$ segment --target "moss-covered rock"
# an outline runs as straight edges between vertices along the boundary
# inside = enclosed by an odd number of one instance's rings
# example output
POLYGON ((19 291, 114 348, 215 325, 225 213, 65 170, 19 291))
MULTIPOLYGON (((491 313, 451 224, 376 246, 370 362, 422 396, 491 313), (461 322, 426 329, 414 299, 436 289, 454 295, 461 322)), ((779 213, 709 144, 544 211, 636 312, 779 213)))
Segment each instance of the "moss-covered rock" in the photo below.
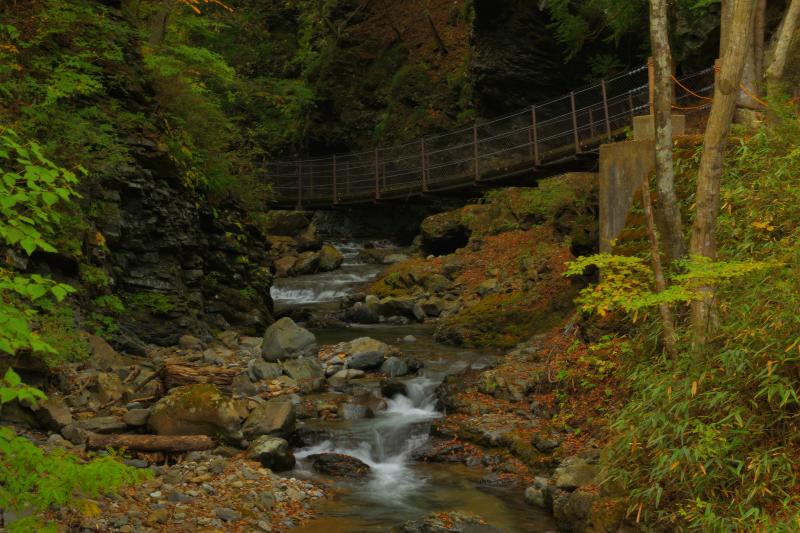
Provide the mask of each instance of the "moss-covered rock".
POLYGON ((193 384, 176 388, 154 405, 148 421, 149 428, 155 433, 161 435, 191 435, 202 434, 222 437, 235 440, 242 438, 240 418, 232 398, 225 396, 214 384, 193 384))

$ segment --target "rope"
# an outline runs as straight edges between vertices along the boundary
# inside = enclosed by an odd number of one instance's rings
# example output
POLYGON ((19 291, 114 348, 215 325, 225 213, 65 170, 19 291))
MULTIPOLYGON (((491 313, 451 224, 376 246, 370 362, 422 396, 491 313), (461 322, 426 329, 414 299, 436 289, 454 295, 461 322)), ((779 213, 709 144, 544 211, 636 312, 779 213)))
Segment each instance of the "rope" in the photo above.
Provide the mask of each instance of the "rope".
POLYGON ((672 80, 678 85, 691 95, 697 98, 708 101, 712 101, 714 99, 700 95, 689 88, 673 75, 671 75, 672 80))
POLYGON ((758 103, 764 107, 768 107, 768 104, 757 96, 751 93, 748 89, 744 84, 740 83, 740 87, 745 94, 746 94, 758 103))

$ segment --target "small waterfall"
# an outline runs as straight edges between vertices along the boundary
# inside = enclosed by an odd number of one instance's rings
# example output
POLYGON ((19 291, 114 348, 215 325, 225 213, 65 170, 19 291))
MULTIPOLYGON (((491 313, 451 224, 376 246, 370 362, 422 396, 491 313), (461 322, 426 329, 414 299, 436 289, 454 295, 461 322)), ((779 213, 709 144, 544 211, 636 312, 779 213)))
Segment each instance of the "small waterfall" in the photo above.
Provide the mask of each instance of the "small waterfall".
POLYGON ((358 287, 371 280, 379 273, 382 267, 378 265, 365 264, 360 258, 360 252, 363 248, 362 243, 350 242, 336 242, 331 244, 343 254, 344 260, 340 268, 334 271, 295 277, 277 279, 271 289, 271 296, 277 308, 311 307, 339 302, 358 287))

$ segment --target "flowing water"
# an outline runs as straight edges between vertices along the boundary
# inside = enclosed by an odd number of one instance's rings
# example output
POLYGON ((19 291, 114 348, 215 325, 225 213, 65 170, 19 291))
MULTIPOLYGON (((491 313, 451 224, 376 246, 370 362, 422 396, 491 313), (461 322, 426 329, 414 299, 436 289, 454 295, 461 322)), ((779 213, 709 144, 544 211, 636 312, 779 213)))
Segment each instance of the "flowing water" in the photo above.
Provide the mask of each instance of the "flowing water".
MULTIPOLYGON (((334 452, 356 457, 371 467, 370 475, 364 480, 335 480, 334 496, 320 508, 318 518, 294 531, 344 533, 386 531, 408 520, 418 519, 431 513, 450 511, 467 511, 478 515, 499 529, 510 532, 542 532, 555 530, 551 517, 523 503, 521 488, 507 489, 493 487, 480 483, 485 471, 460 465, 419 463, 413 460, 413 452, 426 444, 432 421, 442 416, 436 409, 435 389, 448 373, 458 372, 468 366, 480 368, 486 365, 496 354, 472 352, 438 344, 432 339, 432 328, 424 325, 394 326, 380 325, 354 326, 348 328, 315 330, 319 344, 330 344, 366 336, 399 346, 406 356, 424 361, 425 366, 417 376, 405 379, 407 393, 387 400, 387 408, 370 419, 324 421, 311 421, 309 425, 324 428, 330 437, 295 453, 298 461, 294 476, 316 478, 305 458, 315 453, 334 452), (412 334, 417 341, 406 343, 401 339, 412 334)), ((294 308, 334 309, 340 300, 377 274, 382 268, 358 262, 358 244, 337 245, 347 258, 341 269, 330 273, 278 280, 272 292, 278 311, 294 308)))

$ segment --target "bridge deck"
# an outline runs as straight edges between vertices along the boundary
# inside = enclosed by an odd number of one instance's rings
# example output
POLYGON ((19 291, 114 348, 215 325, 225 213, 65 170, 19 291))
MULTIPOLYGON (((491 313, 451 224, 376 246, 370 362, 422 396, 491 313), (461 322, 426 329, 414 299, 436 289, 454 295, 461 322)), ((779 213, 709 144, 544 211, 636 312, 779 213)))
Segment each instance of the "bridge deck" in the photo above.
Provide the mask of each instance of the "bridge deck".
MULTIPOLYGON (((382 147, 366 152, 333 155, 323 158, 267 163, 266 172, 275 194, 275 206, 288 208, 321 207, 403 199, 425 194, 473 187, 532 172, 553 172, 597 151, 600 144, 622 139, 630 129, 635 115, 649 112, 649 90, 646 66, 510 115, 476 123, 471 126, 402 145, 382 147)), ((697 95, 708 94, 713 88, 713 69, 707 69, 680 79, 682 86, 692 85, 694 94, 686 92, 676 97, 682 108, 697 95)))

